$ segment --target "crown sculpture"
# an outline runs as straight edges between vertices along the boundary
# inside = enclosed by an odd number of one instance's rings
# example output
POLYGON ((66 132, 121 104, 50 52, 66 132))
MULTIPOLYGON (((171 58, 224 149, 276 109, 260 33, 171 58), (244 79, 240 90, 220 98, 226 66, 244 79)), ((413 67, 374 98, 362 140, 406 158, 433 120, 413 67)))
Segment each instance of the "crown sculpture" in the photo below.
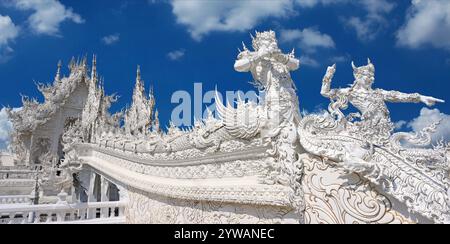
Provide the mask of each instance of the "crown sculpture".
POLYGON ((89 179, 74 186, 73 194, 79 202, 81 189, 90 189, 87 195, 91 196, 98 177, 117 186, 126 202, 126 222, 131 223, 450 223, 449 169, 450 159, 450 144, 431 145, 431 136, 440 122, 433 124, 418 133, 395 132, 386 102, 421 103, 430 106, 445 101, 416 93, 410 94, 373 88, 375 77, 375 65, 369 60, 366 66, 357 67, 352 61, 354 81, 349 88, 333 89, 331 85, 337 65, 329 66, 322 81, 321 95, 330 99, 328 111, 322 114, 301 115, 297 90, 290 74, 301 66, 293 51, 286 55, 278 46, 275 31, 265 31, 252 36, 252 51, 244 44, 237 57, 234 67, 237 72, 251 72, 256 88, 265 93, 264 100, 257 104, 239 99, 236 104, 223 104, 217 93, 216 100, 217 119, 210 111, 208 118, 196 122, 192 128, 180 129, 172 124, 165 132, 161 132, 152 89, 148 98, 138 69, 132 106, 124 112, 112 115, 107 111, 117 97, 104 95, 103 82, 98 84, 95 56, 91 76, 88 77, 86 60, 70 63, 70 77, 61 78, 59 64, 54 86, 39 86, 46 98, 44 105, 24 98, 24 108, 20 111, 10 112, 15 128, 13 144, 18 161, 26 161, 29 166, 38 162, 45 167, 62 170, 63 190, 71 186, 72 176, 89 179), (50 138, 44 137, 39 128, 55 119, 58 113, 64 117, 66 126, 50 138), (59 162, 56 143, 61 134, 64 155, 59 162), (85 97, 82 101, 70 100, 77 91, 85 97), (345 110, 351 105, 360 112, 346 115, 345 110))

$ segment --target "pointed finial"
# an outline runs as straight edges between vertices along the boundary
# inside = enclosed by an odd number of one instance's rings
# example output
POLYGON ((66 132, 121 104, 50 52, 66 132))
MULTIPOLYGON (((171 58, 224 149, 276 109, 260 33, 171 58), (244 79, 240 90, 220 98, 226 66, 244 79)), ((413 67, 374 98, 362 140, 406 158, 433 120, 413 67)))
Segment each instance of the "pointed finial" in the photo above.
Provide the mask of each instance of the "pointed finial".
POLYGON ((85 68, 87 65, 87 55, 85 55, 82 60, 82 64, 85 68))
POLYGON ((140 65, 138 65, 137 68, 137 74, 136 78, 139 82, 141 79, 141 74, 140 65))
POLYGON ((57 66, 57 72, 55 77, 55 81, 60 81, 61 76, 61 72, 62 62, 63 61, 59 60, 57 66))
POLYGON ((95 53, 93 56, 92 66, 92 70, 91 77, 93 81, 97 81, 97 59, 95 53))
POLYGON ((372 64, 370 58, 366 59, 368 60, 368 64, 372 64))
POLYGON ((353 70, 356 70, 357 68, 355 64, 354 65, 354 61, 351 62, 351 63, 353 70))
POLYGON ((76 66, 75 56, 74 58, 72 55, 71 61, 69 63, 68 67, 71 73, 73 72, 76 66))
POLYGON ((247 51, 248 49, 243 41, 242 43, 244 51, 247 51))
POLYGON ((149 91, 149 96, 151 99, 154 95, 154 89, 152 85, 151 84, 149 91))

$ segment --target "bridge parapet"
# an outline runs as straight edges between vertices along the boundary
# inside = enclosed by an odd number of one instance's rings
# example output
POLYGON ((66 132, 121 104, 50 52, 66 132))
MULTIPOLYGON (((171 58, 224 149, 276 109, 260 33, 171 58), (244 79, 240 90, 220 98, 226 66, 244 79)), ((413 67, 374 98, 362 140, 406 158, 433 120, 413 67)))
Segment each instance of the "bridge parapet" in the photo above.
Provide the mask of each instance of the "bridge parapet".
POLYGON ((124 211, 127 203, 123 201, 119 201, 117 202, 99 202, 79 203, 69 204, 66 202, 61 202, 56 204, 34 205, 16 205, 18 204, 5 205, 0 208, 0 224, 55 224, 68 223, 72 224, 97 223, 125 223, 124 211), (94 212, 94 214, 89 214, 89 212, 94 212))

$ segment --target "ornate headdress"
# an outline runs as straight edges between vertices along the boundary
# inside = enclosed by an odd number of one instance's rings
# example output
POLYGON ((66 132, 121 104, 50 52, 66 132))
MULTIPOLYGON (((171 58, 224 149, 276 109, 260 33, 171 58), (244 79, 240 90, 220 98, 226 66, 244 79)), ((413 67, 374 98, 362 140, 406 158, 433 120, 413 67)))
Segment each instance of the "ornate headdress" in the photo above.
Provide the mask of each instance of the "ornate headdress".
POLYGON ((356 67, 353 61, 352 64, 352 65, 354 73, 355 76, 359 74, 365 75, 372 76, 375 74, 375 66, 372 64, 370 59, 368 59, 368 64, 366 66, 356 67))
POLYGON ((256 30, 256 38, 251 35, 252 39, 252 46, 254 50, 258 50, 260 46, 262 41, 267 41, 273 44, 277 47, 278 47, 276 36, 275 32, 271 30, 272 31, 258 32, 256 30))

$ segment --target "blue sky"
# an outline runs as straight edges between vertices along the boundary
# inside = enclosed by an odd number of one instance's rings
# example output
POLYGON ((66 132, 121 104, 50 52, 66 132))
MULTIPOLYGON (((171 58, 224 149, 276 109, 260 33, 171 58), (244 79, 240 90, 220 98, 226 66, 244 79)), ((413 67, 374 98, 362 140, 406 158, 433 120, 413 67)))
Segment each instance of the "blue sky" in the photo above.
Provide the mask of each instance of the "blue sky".
MULTIPOLYGON (((193 92, 194 82, 201 82, 205 91, 214 89, 216 85, 220 91, 233 90, 252 90, 250 74, 237 73, 233 69, 233 64, 242 41, 250 45, 250 32, 272 29, 277 32, 281 48, 288 53, 293 47, 303 66, 292 75, 297 86, 302 110, 313 111, 327 107, 328 100, 320 96, 321 81, 327 66, 336 62, 338 67, 333 86, 344 87, 353 81, 350 63, 353 59, 358 65, 364 65, 369 56, 376 66, 377 72, 375 87, 408 92, 417 92, 450 101, 450 1, 446 0, 363 0, 359 1, 341 0, 222 0, 123 0, 0 0, 0 106, 21 107, 20 93, 41 99, 34 82, 52 82, 56 69, 56 62, 61 59, 66 66, 73 56, 98 54, 98 71, 105 79, 105 86, 108 93, 117 92, 121 97, 111 110, 116 111, 130 103, 137 64, 141 65, 142 72, 147 88, 150 84, 154 85, 161 122, 168 125, 172 109, 178 105, 170 103, 172 94, 179 89, 193 92)), ((450 137, 450 105, 438 104, 435 108, 423 109, 424 105, 412 104, 390 104, 393 121, 402 121, 404 130, 419 130, 434 119, 444 119, 437 136, 450 137)), ((3 110, 0 114, 0 148, 10 127, 3 110)))

